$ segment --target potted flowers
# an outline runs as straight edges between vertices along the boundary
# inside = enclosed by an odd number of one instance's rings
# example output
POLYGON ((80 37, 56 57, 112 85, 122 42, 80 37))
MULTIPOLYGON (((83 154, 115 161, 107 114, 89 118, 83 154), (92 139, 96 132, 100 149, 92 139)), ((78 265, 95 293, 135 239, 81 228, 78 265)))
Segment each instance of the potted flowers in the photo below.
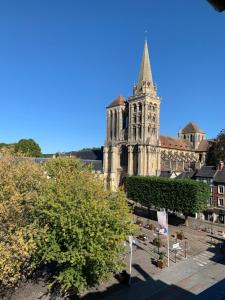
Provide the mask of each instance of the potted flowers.
POLYGON ((162 269, 163 268, 167 267, 166 266, 166 257, 165 252, 161 252, 160 251, 159 256, 157 263, 157 266, 162 269))
POLYGON ((182 230, 180 231, 179 231, 175 234, 177 234, 177 239, 182 240, 184 239, 184 234, 182 230))
POLYGON ((162 247, 162 242, 160 238, 155 237, 152 242, 154 246, 158 247, 158 248, 162 247))

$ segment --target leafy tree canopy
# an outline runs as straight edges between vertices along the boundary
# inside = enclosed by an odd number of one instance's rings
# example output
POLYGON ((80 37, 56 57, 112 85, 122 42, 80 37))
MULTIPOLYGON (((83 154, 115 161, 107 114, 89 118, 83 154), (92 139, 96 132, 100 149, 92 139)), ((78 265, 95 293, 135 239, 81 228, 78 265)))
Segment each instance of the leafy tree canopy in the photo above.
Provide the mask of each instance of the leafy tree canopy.
POLYGON ((16 144, 15 145, 15 153, 21 153, 28 157, 40 157, 42 156, 41 151, 41 149, 39 145, 32 139, 22 139, 16 144))
POLYGON ((36 247, 36 241, 37 231, 35 225, 30 217, 32 209, 42 191, 47 180, 43 170, 41 166, 24 159, 13 158, 8 152, 4 152, 4 154, 1 158, 0 163, 0 180, 1 184, 0 193, 0 274, 0 286, 6 287, 14 285, 19 279, 25 270, 29 270, 29 264, 30 258, 36 247))
POLYGON ((58 272, 55 277, 54 283, 58 283, 63 290, 74 289, 77 293, 100 282, 106 279, 115 271, 121 270, 123 265, 122 258, 122 254, 124 250, 124 242, 132 229, 131 218, 124 193, 120 192, 115 194, 105 190, 102 181, 91 172, 90 167, 83 166, 80 161, 73 158, 63 157, 58 157, 47 162, 48 185, 44 193, 38 200, 34 218, 39 220, 40 229, 47 228, 47 233, 45 237, 41 242, 34 256, 34 260, 37 265, 43 263, 56 263, 58 272))
POLYGON ((223 129, 218 135, 215 142, 211 145, 212 146, 208 149, 206 159, 206 164, 209 165, 216 166, 220 161, 224 161, 225 163, 225 130, 223 129))

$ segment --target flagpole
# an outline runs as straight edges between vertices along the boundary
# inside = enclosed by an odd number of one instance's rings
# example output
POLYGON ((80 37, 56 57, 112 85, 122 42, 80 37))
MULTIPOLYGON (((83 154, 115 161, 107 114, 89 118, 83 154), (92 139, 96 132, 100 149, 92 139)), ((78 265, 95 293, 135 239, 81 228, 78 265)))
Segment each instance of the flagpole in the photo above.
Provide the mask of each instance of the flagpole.
POLYGON ((169 248, 169 231, 168 216, 168 211, 167 214, 167 250, 168 264, 167 262, 168 268, 170 264, 170 260, 169 255, 170 257, 169 248))
POLYGON ((133 236, 129 236, 129 240, 130 250, 130 255, 129 270, 129 276, 130 274, 129 281, 129 285, 131 285, 131 278, 132 264, 132 248, 133 240, 133 236))

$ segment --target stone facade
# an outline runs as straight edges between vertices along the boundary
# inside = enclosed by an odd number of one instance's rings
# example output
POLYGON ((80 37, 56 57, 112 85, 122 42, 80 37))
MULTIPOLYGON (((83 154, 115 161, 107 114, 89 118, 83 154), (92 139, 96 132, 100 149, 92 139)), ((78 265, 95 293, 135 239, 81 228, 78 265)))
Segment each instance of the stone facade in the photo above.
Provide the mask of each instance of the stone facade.
POLYGON ((130 175, 157 176, 164 170, 183 172, 181 171, 188 169, 197 163, 204 163, 205 155, 208 144, 205 135, 199 127, 195 123, 190 123, 182 130, 178 133, 178 138, 174 138, 166 136, 160 136, 160 110, 161 98, 158 96, 156 87, 153 82, 149 56, 147 41, 145 42, 138 83, 133 89, 133 95, 126 100, 123 96, 118 96, 107 108, 107 128, 103 159, 103 165, 104 179, 107 187, 116 190, 123 182, 125 176, 130 175))

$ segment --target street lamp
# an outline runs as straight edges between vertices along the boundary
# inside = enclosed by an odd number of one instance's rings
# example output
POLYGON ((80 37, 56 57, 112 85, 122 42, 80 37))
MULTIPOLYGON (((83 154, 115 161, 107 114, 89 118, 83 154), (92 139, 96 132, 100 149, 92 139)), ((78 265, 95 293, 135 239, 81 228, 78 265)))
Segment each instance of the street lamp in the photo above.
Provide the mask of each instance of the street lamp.
POLYGON ((212 244, 212 239, 213 229, 212 224, 213 226, 213 215, 210 216, 211 226, 211 246, 212 244))

